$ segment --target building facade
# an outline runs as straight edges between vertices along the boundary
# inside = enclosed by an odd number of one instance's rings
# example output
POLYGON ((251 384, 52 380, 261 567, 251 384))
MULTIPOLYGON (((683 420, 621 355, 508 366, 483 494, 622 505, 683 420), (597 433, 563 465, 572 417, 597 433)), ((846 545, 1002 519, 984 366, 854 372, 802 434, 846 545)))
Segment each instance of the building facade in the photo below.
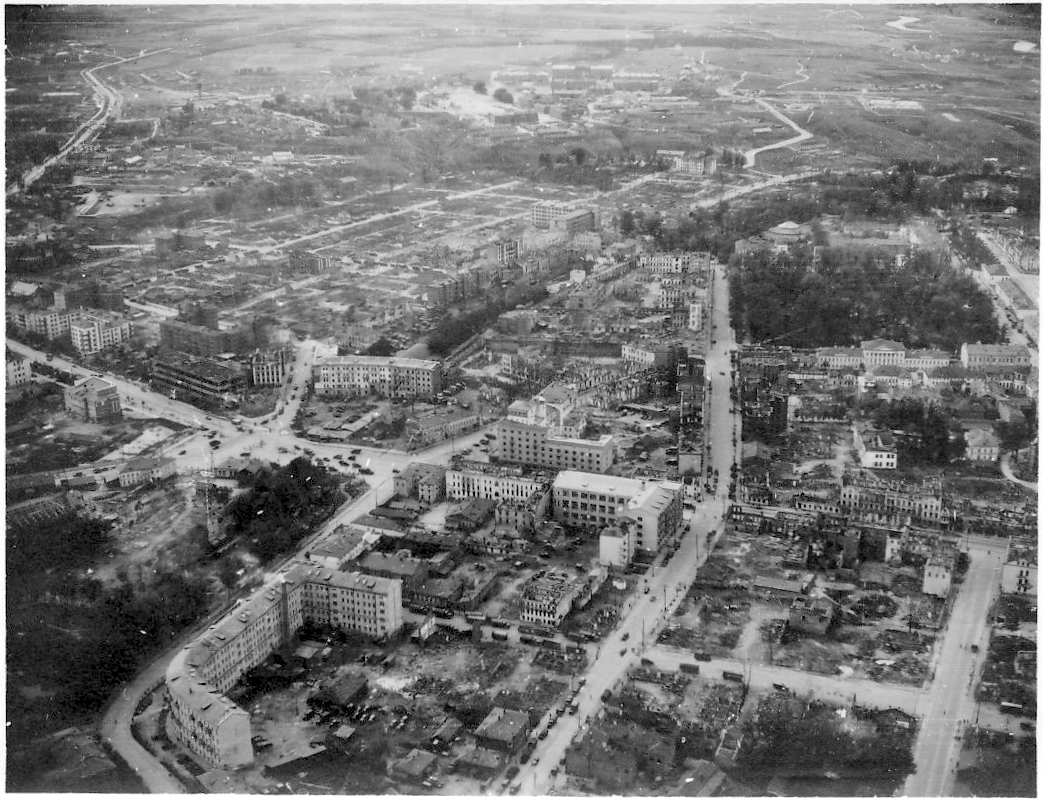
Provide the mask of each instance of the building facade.
POLYGON ((250 765, 254 759, 249 714, 225 696, 246 671, 262 663, 272 651, 289 641, 305 621, 328 625, 378 638, 395 634, 402 626, 401 582, 350 572, 333 571, 300 563, 264 587, 179 652, 168 666, 165 677, 170 701, 169 730, 176 739, 207 763, 220 768, 236 768, 250 765))
POLYGON ((30 383, 32 373, 31 366, 32 362, 30 358, 8 354, 6 361, 6 388, 10 389, 30 383))
POLYGON ((98 377, 90 377, 73 386, 64 388, 64 408, 71 416, 91 422, 116 420, 122 418, 121 404, 117 386, 98 377))
POLYGON ((246 386, 246 377, 239 365, 231 365, 208 358, 181 354, 173 354, 158 360, 154 363, 152 381, 155 389, 173 398, 190 402, 200 400, 217 403, 238 400, 246 386))
POLYGON ((614 459, 614 437, 605 434, 596 440, 552 436, 547 427, 522 423, 511 419, 504 419, 498 424, 499 456, 503 461, 553 469, 570 469, 601 473, 607 471, 614 459))
POLYGON ((390 357, 368 356, 339 356, 318 359, 313 368, 313 374, 316 396, 354 395, 375 392, 390 397, 429 397, 442 391, 442 364, 437 361, 390 357))

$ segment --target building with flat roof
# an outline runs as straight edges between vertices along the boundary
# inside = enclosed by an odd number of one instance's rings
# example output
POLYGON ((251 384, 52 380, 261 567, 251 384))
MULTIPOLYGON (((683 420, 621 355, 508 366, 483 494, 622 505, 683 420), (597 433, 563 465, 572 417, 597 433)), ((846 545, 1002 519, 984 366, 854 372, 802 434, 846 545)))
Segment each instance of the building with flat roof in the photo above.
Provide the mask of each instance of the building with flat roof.
POLYGON ((513 466, 495 465, 471 461, 446 471, 446 494, 451 499, 478 498, 524 502, 531 498, 534 492, 547 489, 551 481, 551 474, 547 472, 528 472, 519 467, 513 466))
POLYGON ((208 764, 232 769, 252 764, 254 755, 251 739, 250 715, 225 696, 245 672, 263 662, 275 649, 287 643, 305 621, 328 625, 378 638, 396 633, 402 626, 401 582, 350 572, 332 571, 299 562, 247 599, 175 655, 164 675, 170 701, 170 730, 177 740, 208 764))
POLYGON ((950 590, 955 569, 955 559, 952 553, 934 553, 925 561, 922 588, 923 594, 936 596, 943 599, 947 597, 950 590))
POLYGON ((415 494, 423 504, 433 505, 441 501, 446 494, 447 484, 447 468, 441 465, 426 464, 418 462, 412 462, 394 478, 394 485, 395 493, 402 497, 409 497, 415 494))
POLYGON ((843 511, 866 520, 887 521, 899 517, 909 517, 912 521, 939 525, 952 516, 943 508, 940 485, 927 482, 913 483, 880 480, 868 475, 852 477, 846 477, 841 488, 840 505, 843 511))
POLYGON ((1038 575, 1038 545, 1034 539, 1019 536, 1011 539, 1006 559, 1002 569, 1001 587, 1003 593, 1023 595, 1037 597, 1038 575))
POLYGON ((238 364, 233 365, 208 358, 183 354, 172 354, 154 361, 152 381, 155 390, 176 399, 191 402, 200 400, 219 403, 229 401, 238 401, 246 386, 246 377, 238 364))
POLYGON ((530 728, 529 714, 525 712, 496 706, 492 709, 475 730, 474 735, 478 746, 491 750, 510 753, 517 753, 524 743, 530 728))
POLYGON ((607 434, 595 440, 553 436, 545 426, 521 423, 508 418, 498 423, 499 456, 504 461, 554 469, 578 469, 604 473, 614 461, 614 438, 607 434))
POLYGON ((163 352, 178 352, 201 356, 213 357, 223 353, 238 353, 252 346, 252 337, 242 328, 231 330, 221 330, 214 326, 192 323, 176 319, 165 319, 159 322, 160 347, 163 352))
POLYGON ((19 356, 11 353, 6 354, 6 388, 10 389, 27 384, 31 381, 32 370, 31 368, 32 360, 28 357, 19 356))
POLYGON ((91 422, 108 421, 122 418, 121 402, 116 385, 101 378, 92 376, 72 386, 66 387, 63 392, 65 409, 71 416, 91 422))
POLYGON ((394 357, 348 355, 317 359, 313 367, 313 375, 316 395, 321 396, 351 395, 377 393, 390 397, 429 397, 442 391, 442 365, 439 361, 394 357))
POLYGON ((132 330, 132 323, 124 317, 108 312, 86 312, 82 311, 71 314, 69 332, 72 345, 81 356, 92 355, 107 349, 127 345, 130 341, 132 330))
POLYGON ((281 385, 286 376, 293 352, 286 348, 275 348, 268 350, 256 350, 247 357, 246 363, 251 386, 276 387, 281 385))
POLYGON ((539 577, 532 577, 525 585, 522 592, 520 618, 523 622, 558 628, 572 609, 574 601, 583 588, 583 583, 572 575, 564 572, 552 572, 539 577))
POLYGON ((858 453, 860 465, 865 468, 874 469, 896 469, 898 465, 897 449, 895 444, 893 435, 888 431, 868 430, 870 431, 856 431, 854 435, 856 449, 858 453))
POLYGON ((635 524, 636 549, 656 552, 663 540, 677 531, 683 520, 683 485, 675 482, 657 482, 575 471, 563 471, 558 474, 553 485, 553 506, 555 520, 580 527, 599 530, 615 524, 619 519, 629 519, 635 524))
POLYGON ((609 526, 603 529, 599 536, 599 563, 606 567, 623 570, 632 562, 636 547, 636 536, 635 527, 631 520, 620 519, 618 524, 609 526))

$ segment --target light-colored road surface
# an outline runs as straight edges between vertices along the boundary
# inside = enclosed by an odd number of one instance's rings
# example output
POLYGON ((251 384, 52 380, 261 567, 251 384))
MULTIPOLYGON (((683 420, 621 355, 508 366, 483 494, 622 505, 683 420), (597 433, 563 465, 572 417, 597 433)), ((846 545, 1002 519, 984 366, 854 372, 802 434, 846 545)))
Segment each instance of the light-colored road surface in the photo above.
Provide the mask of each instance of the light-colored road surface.
POLYGON ((1006 551, 1006 542, 990 543, 970 539, 969 548, 971 563, 950 614, 946 632, 937 645, 934 660, 934 678, 927 692, 922 694, 918 711, 922 721, 914 752, 916 771, 906 780, 905 795, 917 797, 951 797, 960 749, 960 737, 968 720, 973 720, 975 703, 974 692, 987 651, 988 634, 987 615, 998 588, 1000 572, 1006 551), (978 646, 977 654, 971 647, 978 646))
POLYGON ((31 168, 23 173, 20 181, 8 186, 6 192, 7 196, 16 195, 36 181, 51 167, 65 158, 76 149, 95 138, 110 119, 119 117, 122 107, 122 96, 115 90, 106 85, 95 75, 96 71, 137 60, 168 51, 173 47, 150 51, 142 51, 137 55, 120 59, 80 71, 81 75, 94 89, 99 108, 93 117, 79 127, 57 153, 38 165, 31 168))
POLYGON ((1001 471, 1005 478, 1010 481, 1033 491, 1038 491, 1038 484, 1025 481, 1016 477, 1013 473, 1010 462, 1011 460, 1011 453, 1007 452, 1002 455, 1000 461, 1001 471))
POLYGON ((635 594, 624 608, 622 621, 601 645, 585 676, 586 683, 579 697, 579 711, 574 715, 565 715, 551 728, 545 740, 539 742, 531 758, 512 782, 525 795, 545 795, 553 786, 551 771, 559 762, 580 727, 601 709, 601 697, 606 690, 614 692, 624 677, 628 668, 638 662, 647 647, 654 643, 660 628, 670 617, 687 592, 708 552, 708 536, 721 531, 726 508, 730 467, 734 462, 738 438, 738 419, 729 397, 731 353, 734 349, 734 337, 728 321, 728 290, 724 266, 716 267, 713 280, 710 336, 712 343, 706 358, 706 372, 714 377, 703 424, 710 447, 709 462, 721 475, 716 494, 710 495, 692 512, 685 515, 692 530, 683 536, 671 563, 663 567, 664 551, 659 555, 644 579, 649 591, 635 594))

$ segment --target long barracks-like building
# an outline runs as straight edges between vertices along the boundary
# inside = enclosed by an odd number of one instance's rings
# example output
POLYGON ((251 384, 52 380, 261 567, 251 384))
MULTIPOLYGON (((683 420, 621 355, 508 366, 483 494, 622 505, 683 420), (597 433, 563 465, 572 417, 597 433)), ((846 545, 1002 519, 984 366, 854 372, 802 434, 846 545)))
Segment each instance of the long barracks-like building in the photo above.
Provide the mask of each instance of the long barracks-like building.
POLYGON ((230 769, 248 765, 254 760, 249 713, 224 696, 248 670, 262 663, 273 651, 287 642, 306 621, 358 632, 376 638, 395 634, 402 626, 402 581, 348 572, 334 571, 299 563, 238 606, 175 656, 166 670, 166 685, 169 693, 171 729, 177 739, 209 764, 230 769))

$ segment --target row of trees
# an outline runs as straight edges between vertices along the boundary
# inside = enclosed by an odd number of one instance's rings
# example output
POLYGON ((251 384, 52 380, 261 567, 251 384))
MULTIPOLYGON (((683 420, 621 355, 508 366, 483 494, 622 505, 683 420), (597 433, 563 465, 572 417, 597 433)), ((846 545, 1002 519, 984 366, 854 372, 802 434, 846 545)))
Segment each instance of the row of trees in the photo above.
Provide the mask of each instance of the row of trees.
POLYGON ((545 285, 539 284, 532 286, 514 286, 507 292, 488 298, 486 304, 472 311, 442 318, 429 335, 427 339, 428 350, 435 356, 445 356, 469 338, 482 331, 495 322, 501 314, 527 303, 537 302, 546 298, 547 294, 545 285))

